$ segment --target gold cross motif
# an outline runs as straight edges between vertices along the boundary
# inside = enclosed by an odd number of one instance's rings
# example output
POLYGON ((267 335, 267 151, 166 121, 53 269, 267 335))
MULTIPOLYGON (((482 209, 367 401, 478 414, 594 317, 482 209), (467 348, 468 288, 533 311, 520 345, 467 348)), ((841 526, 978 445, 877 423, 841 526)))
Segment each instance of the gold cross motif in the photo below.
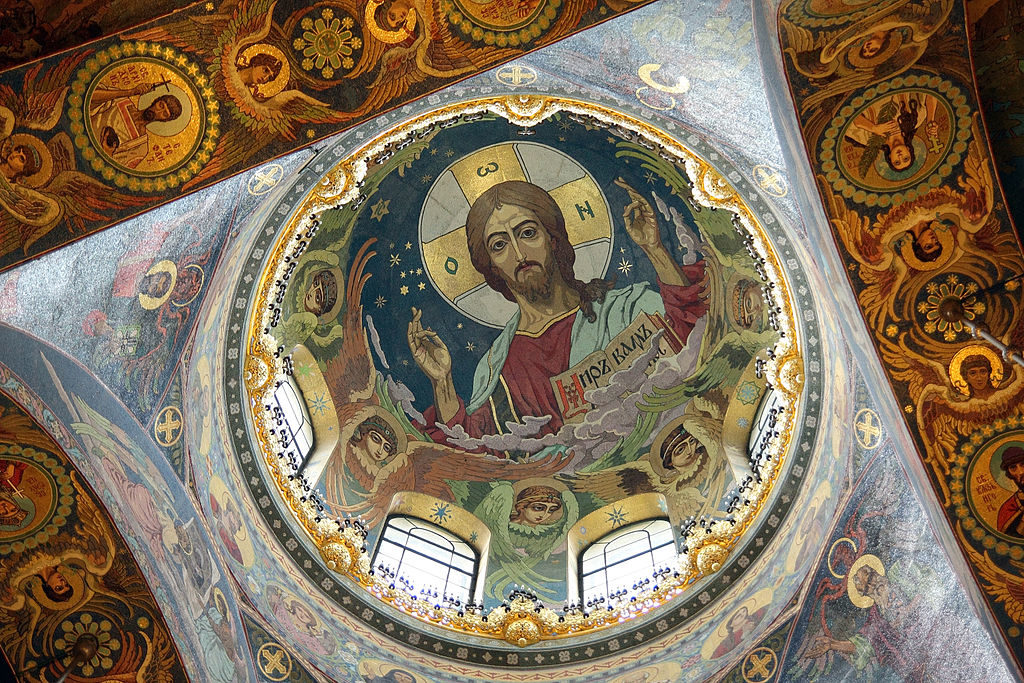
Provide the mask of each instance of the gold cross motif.
POLYGON ((881 441, 881 426, 877 415, 871 408, 864 408, 859 410, 855 417, 855 427, 858 443, 865 449, 873 449, 877 447, 881 441))
POLYGON ((180 432, 182 425, 181 413, 177 407, 173 406, 166 406, 160 413, 154 427, 154 433, 157 441, 161 446, 168 447, 175 445, 180 437, 180 432))

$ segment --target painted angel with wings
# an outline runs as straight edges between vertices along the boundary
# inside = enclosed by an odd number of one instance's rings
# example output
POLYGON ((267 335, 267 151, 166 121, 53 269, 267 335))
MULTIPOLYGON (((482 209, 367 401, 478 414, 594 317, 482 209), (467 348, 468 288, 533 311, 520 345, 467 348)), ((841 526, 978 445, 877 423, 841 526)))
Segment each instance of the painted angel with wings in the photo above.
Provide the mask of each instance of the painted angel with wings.
POLYGON ((277 0, 224 0, 214 14, 206 16, 190 16, 130 34, 131 38, 172 44, 197 56, 204 56, 208 46, 216 46, 208 71, 217 97, 227 108, 230 115, 223 118, 242 125, 228 127, 206 167, 184 186, 186 190, 199 185, 223 171, 243 164, 261 150, 277 140, 295 140, 300 127, 315 124, 336 123, 349 120, 351 116, 334 110, 326 103, 308 95, 294 87, 301 73, 299 65, 294 62, 288 39, 272 18, 277 0))
MULTIPOLYGON (((789 55, 794 67, 817 86, 800 102, 801 113, 807 117, 808 139, 815 139, 833 117, 843 96, 900 74, 915 64, 923 56, 938 28, 943 25, 954 5, 953 0, 924 0, 920 2, 901 0, 844 27, 830 30, 810 30, 792 22, 780 22, 785 54, 789 55)), ((932 50, 942 54, 943 64, 959 63, 959 47, 952 51, 945 41, 932 41, 932 50)))
MULTIPOLYGON (((976 138, 970 144, 962 175, 957 180, 958 190, 948 185, 931 190, 917 199, 899 204, 872 220, 849 207, 840 195, 833 193, 826 180, 818 176, 833 228, 849 254, 859 265, 857 273, 864 284, 858 297, 870 328, 879 329, 886 320, 899 321, 911 315, 912 297, 896 295, 907 286, 917 286, 934 276, 935 272, 966 254, 988 261, 998 269, 1016 273, 1015 264, 1005 257, 1013 237, 991 218, 994 205, 994 181, 989 164, 976 138)), ((980 134, 976 117, 972 126, 975 135, 980 134)))
MULTIPOLYGON (((382 111, 413 87, 429 78, 449 79, 482 69, 519 54, 521 50, 474 46, 456 37, 443 11, 439 0, 369 0, 364 5, 348 0, 350 14, 363 17, 366 33, 360 62, 345 77, 353 80, 378 68, 377 77, 367 88, 368 97, 352 114, 360 116, 382 111)), ((577 23, 584 10, 593 8, 593 2, 566 3, 557 24, 577 23)))
POLYGON ((565 562, 559 563, 548 576, 544 571, 544 566, 551 556, 564 551, 566 535, 580 517, 579 506, 573 493, 563 484, 552 479, 532 478, 516 482, 500 481, 493 483, 491 490, 475 508, 474 513, 492 532, 488 558, 489 565, 485 589, 486 595, 500 600, 505 597, 505 591, 513 583, 526 585, 540 597, 551 600, 565 599, 565 594, 556 594, 552 588, 565 586, 565 562))
POLYGON ((67 58, 46 72, 42 62, 27 70, 20 90, 0 84, 0 256, 21 249, 27 254, 31 246, 63 222, 71 232, 85 232, 89 223, 110 219, 106 212, 143 204, 147 199, 123 194, 87 174, 78 171, 71 141, 67 133, 59 133, 45 143, 35 134, 19 130, 50 131, 57 124, 63 112, 68 82, 73 71, 88 53, 67 58))
POLYGON ((960 349, 950 361, 948 369, 938 362, 921 356, 908 349, 904 335, 893 341, 881 339, 879 348, 884 362, 891 370, 893 381, 906 384, 916 408, 918 428, 926 449, 926 459, 933 469, 947 503, 950 495, 947 484, 952 459, 962 438, 995 422, 1019 414, 1024 403, 1024 371, 1012 363, 1008 371, 999 355, 985 344, 970 344, 960 349))
POLYGON ((488 455, 481 455, 426 441, 410 440, 398 416, 383 406, 377 392, 378 378, 363 324, 362 291, 371 275, 365 272, 368 262, 376 253, 370 249, 377 239, 371 238, 364 243, 355 256, 346 282, 344 310, 340 321, 344 334, 338 355, 327 362, 323 376, 338 419, 339 438, 324 470, 322 479, 328 505, 336 513, 361 515, 371 526, 382 520, 394 495, 401 491, 415 491, 446 500, 457 501, 450 482, 478 482, 552 475, 568 463, 573 455, 562 452, 530 462, 520 463, 488 455))
POLYGON ((70 615, 80 610, 87 603, 94 609, 104 604, 119 609, 123 607, 116 591, 103 586, 103 578, 111 568, 117 551, 114 536, 105 514, 79 482, 77 472, 71 471, 71 481, 75 490, 76 521, 63 527, 51 541, 33 552, 17 553, 0 567, 0 635, 11 648, 5 648, 7 655, 17 662, 33 654, 30 643, 37 638, 45 643, 58 637, 60 624, 70 615))

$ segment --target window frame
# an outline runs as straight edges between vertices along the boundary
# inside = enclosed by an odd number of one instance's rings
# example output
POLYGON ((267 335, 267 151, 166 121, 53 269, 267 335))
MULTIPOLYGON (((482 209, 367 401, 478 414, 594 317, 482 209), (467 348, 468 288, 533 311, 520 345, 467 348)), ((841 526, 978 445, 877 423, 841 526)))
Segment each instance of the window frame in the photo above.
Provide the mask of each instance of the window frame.
MULTIPOLYGON (((398 576, 403 576, 402 567, 406 551, 442 567, 447 567, 447 575, 443 583, 436 586, 439 601, 446 593, 450 595, 449 585, 466 592, 456 596, 464 605, 475 599, 481 572, 483 554, 479 549, 453 531, 416 515, 405 512, 391 512, 385 519, 382 525, 371 561, 371 567, 375 568, 380 564, 381 552, 386 543, 401 549, 401 558, 396 567, 388 567, 398 576), (393 529, 400 533, 404 533, 409 540, 416 538, 413 532, 419 529, 429 531, 447 540, 453 539, 464 548, 464 552, 459 553, 454 542, 451 550, 453 561, 456 557, 470 561, 473 570, 467 571, 449 562, 440 561, 417 550, 388 538, 388 531, 393 529), (469 577, 468 586, 464 589, 459 584, 452 584, 451 577, 453 571, 469 577), (391 525, 395 519, 408 520, 413 527, 407 531, 391 525)), ((427 587, 422 580, 423 568, 415 566, 416 574, 407 573, 403 574, 413 582, 415 588, 419 589, 427 587)), ((422 538, 417 539, 443 550, 441 546, 422 538)))
MULTIPOLYGON (((580 602, 584 603, 593 598, 603 597, 607 598, 614 590, 609 578, 610 570, 645 556, 650 556, 650 567, 644 567, 644 572, 653 571, 664 565, 671 566, 671 559, 665 563, 656 561, 658 551, 666 548, 670 549, 672 559, 678 556, 678 549, 672 523, 668 517, 649 517, 631 523, 610 531, 581 549, 577 556, 577 589, 580 602), (638 531, 646 532, 648 536, 647 549, 609 563, 607 559, 608 546, 617 540, 638 531), (598 593, 588 596, 586 585, 587 579, 598 574, 603 574, 603 589, 591 588, 598 593), (593 557, 588 555, 599 545, 604 545, 598 567, 585 571, 585 563, 593 557), (667 540, 655 545, 654 538, 667 533, 667 540), (655 531, 650 530, 650 526, 660 522, 663 526, 655 531)), ((638 578, 648 578, 646 573, 638 578)), ((624 546, 629 548, 630 542, 624 546)))

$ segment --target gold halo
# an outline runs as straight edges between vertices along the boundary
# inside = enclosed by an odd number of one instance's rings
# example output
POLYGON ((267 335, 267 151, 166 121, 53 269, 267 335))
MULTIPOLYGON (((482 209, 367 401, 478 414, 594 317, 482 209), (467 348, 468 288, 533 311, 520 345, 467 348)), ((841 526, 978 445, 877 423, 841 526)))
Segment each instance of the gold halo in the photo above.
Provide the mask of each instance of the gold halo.
POLYGON ((269 99, 282 91, 288 82, 290 75, 290 63, 282 51, 275 46, 265 43, 256 43, 244 49, 239 56, 247 66, 253 57, 260 54, 266 54, 278 60, 282 65, 277 77, 265 84, 259 84, 255 87, 257 98, 264 100, 269 99))
POLYGON ((11 147, 23 145, 34 150, 39 160, 39 170, 30 176, 23 176, 17 183, 31 188, 37 188, 49 181, 53 173, 53 158, 45 144, 36 136, 25 133, 18 133, 10 136, 5 144, 11 147))
POLYGON ((854 583, 854 578, 857 572, 864 566, 868 566, 875 570, 880 575, 885 576, 886 572, 885 568, 880 559, 875 555, 868 553, 858 558, 851 567, 847 575, 847 590, 849 598, 854 605, 859 608, 869 608, 875 603, 874 599, 859 592, 854 583))
POLYGON ((856 542, 848 537, 842 537, 834 541, 829 550, 826 558, 829 571, 834 577, 840 579, 845 578, 848 574, 838 574, 834 569, 832 563, 832 556, 834 551, 838 544, 845 541, 853 548, 854 553, 856 553, 858 549, 856 542))
POLYGON ((900 253, 907 264, 919 271, 934 271, 944 266, 949 260, 952 255, 954 239, 952 233, 944 223, 940 229, 933 230, 940 244, 940 252, 939 257, 932 261, 921 261, 913 251, 912 245, 914 240, 913 229, 908 230, 898 238, 899 242, 900 253))
POLYGON ((640 86, 636 91, 635 95, 638 101, 643 105, 655 111, 669 111, 675 109, 677 102, 673 95, 668 95, 671 102, 671 104, 667 106, 661 106, 653 104, 640 94, 643 92, 645 93, 651 89, 647 86, 640 86))
POLYGON ((194 294, 188 299, 182 302, 171 301, 172 306, 183 307, 194 301, 202 290, 202 287, 205 281, 205 273, 201 266, 197 264, 190 264, 181 269, 183 271, 190 269, 194 269, 198 270, 200 277, 199 285, 194 294))
POLYGON ((214 586, 213 591, 213 600, 217 609, 227 621, 229 618, 229 612, 226 597, 219 587, 214 586))
POLYGON ((169 274, 171 279, 167 292, 160 297, 155 297, 139 292, 138 299, 143 309, 148 310, 155 310, 161 306, 169 300, 174 288, 177 277, 177 267, 172 261, 164 259, 151 266, 145 275, 149 275, 161 272, 165 272, 169 274))
POLYGON ((1001 357, 989 347, 978 344, 972 344, 963 348, 955 354, 949 366, 949 374, 952 384, 962 395, 970 396, 970 390, 966 381, 963 377, 961 369, 963 363, 969 356, 980 355, 989 360, 991 366, 990 383, 994 389, 1004 377, 1004 365, 1001 357))

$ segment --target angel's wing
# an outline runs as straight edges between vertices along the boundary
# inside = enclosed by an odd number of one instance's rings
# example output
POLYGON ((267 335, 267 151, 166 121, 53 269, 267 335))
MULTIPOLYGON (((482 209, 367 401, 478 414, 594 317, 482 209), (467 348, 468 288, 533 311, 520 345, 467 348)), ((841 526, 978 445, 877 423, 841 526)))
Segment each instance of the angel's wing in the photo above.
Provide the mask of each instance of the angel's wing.
POLYGON ((34 241, 51 230, 58 224, 63 216, 63 207, 56 198, 33 189, 10 183, 0 174, 0 256, 27 247, 26 240, 34 241))
POLYGON ((970 544, 966 542, 962 544, 965 549, 985 587, 987 592, 994 597, 996 603, 1002 603, 1007 614, 1014 622, 1019 624, 1024 623, 1024 578, 1013 575, 997 567, 990 559, 987 552, 979 553, 972 548, 970 544))
POLYGON ((78 494, 78 521, 75 540, 86 555, 92 565, 89 570, 103 575, 112 565, 116 551, 113 541, 113 534, 108 525, 106 516, 95 503, 93 497, 85 492, 77 477, 72 473, 72 482, 78 494))
POLYGON ((632 463, 592 472, 580 472, 570 475, 564 475, 563 478, 572 481, 573 491, 591 493, 607 504, 627 497, 643 493, 664 492, 659 478, 646 460, 642 459, 632 463))
POLYGON ((327 362, 324 377, 335 404, 339 406, 369 398, 375 388, 376 373, 363 324, 362 291, 372 274, 365 272, 369 260, 377 254, 369 248, 376 242, 376 238, 370 238, 360 248, 349 270, 345 293, 346 301, 341 323, 344 331, 341 347, 337 355, 327 362))
POLYGON ((26 71, 21 88, 15 88, 5 84, 0 84, 0 109, 8 109, 12 114, 17 125, 37 130, 50 130, 55 126, 63 112, 65 98, 72 73, 91 51, 83 50, 67 57, 54 67, 44 71, 44 62, 40 62, 26 71))
POLYGON ((221 3, 216 12, 201 16, 189 16, 177 21, 169 21, 156 26, 128 33, 127 37, 134 40, 142 40, 171 44, 185 51, 203 53, 209 46, 218 44, 221 37, 230 29, 232 33, 236 33, 239 15, 246 16, 259 9, 264 13, 274 4, 265 0, 252 1, 226 0, 221 3))
MULTIPOLYGON (((135 196, 119 192, 95 178, 75 170, 66 170, 59 173, 42 188, 43 192, 60 203, 63 219, 68 222, 72 232, 85 232, 89 223, 109 219, 107 212, 143 205, 149 202, 152 198, 135 196)), ((27 251, 35 242, 49 232, 53 225, 26 232, 23 248, 27 251)))

